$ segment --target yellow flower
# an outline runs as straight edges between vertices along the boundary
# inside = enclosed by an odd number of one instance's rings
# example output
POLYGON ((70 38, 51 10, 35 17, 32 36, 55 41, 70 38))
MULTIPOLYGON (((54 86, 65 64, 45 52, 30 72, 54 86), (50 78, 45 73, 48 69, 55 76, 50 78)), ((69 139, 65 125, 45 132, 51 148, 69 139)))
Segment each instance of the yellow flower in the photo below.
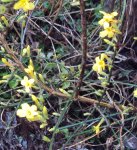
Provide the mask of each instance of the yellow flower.
POLYGON ((33 10, 35 6, 34 5, 32 2, 28 2, 31 0, 20 0, 14 4, 14 8, 15 10, 22 9, 26 12, 26 11, 31 10, 33 10))
POLYGON ((101 31, 99 36, 102 38, 103 38, 107 36, 109 38, 111 38, 115 37, 116 33, 119 34, 120 34, 122 33, 118 30, 112 27, 108 27, 106 28, 102 31, 101 31))
POLYGON ((104 59, 107 58, 107 55, 103 54, 102 56, 101 54, 101 59, 99 56, 95 58, 96 63, 93 65, 92 69, 98 73, 100 73, 98 74, 102 73, 103 69, 104 71, 106 66, 104 59))
POLYGON ((135 89, 133 93, 134 97, 137 97, 137 89, 136 90, 135 89))
POLYGON ((101 60, 107 59, 106 60, 109 58, 105 53, 102 53, 101 56, 101 60))
POLYGON ((105 16, 103 16, 103 20, 102 18, 98 23, 100 23, 98 24, 104 27, 105 28, 109 27, 110 25, 110 23, 116 23, 119 21, 115 20, 114 21, 114 17, 118 15, 118 13, 116 12, 112 12, 111 14, 101 11, 99 12, 101 13, 105 16))
POLYGON ((28 103, 23 103, 21 106, 22 109, 18 109, 16 115, 17 113, 17 117, 18 116, 21 118, 27 117, 25 118, 29 121, 38 121, 39 119, 39 112, 37 110, 37 106, 35 105, 30 106, 28 103))
POLYGON ((25 75, 24 78, 21 82, 21 83, 25 88, 25 90, 28 94, 30 91, 30 87, 31 89, 34 83, 34 79, 28 79, 27 75, 26 77, 25 75))

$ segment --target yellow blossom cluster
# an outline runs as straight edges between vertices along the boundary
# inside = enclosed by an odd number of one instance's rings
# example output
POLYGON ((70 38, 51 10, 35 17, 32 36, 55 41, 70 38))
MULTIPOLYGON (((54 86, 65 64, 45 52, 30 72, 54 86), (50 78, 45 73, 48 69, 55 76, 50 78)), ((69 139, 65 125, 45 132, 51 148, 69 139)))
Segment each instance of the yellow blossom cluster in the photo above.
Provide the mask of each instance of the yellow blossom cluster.
MULTIPOLYGON (((94 72, 95 71, 98 75, 98 79, 101 81, 101 85, 104 87, 106 87, 108 84, 108 73, 107 75, 106 71, 110 71, 110 70, 112 67, 112 61, 109 56, 110 55, 108 55, 104 53, 101 54, 101 55, 95 58, 95 63, 94 63, 92 68, 94 72)), ((95 92, 96 94, 100 96, 101 94, 102 96, 102 91, 99 90, 95 92)))
MULTIPOLYGON (((22 56, 27 56, 27 60, 29 57, 29 64, 25 69, 23 66, 24 73, 27 75, 24 75, 23 80, 19 75, 15 74, 15 78, 17 81, 17 85, 19 80, 22 86, 23 86, 25 90, 18 90, 18 92, 27 93, 31 97, 32 101, 35 104, 29 105, 31 104, 25 103, 21 104, 21 108, 18 109, 16 113, 18 117, 22 118, 26 118, 29 122, 38 121, 40 124, 40 128, 43 128, 47 126, 48 115, 48 111, 46 107, 44 104, 45 101, 41 93, 38 97, 33 94, 33 88, 38 89, 39 87, 37 83, 38 83, 38 80, 44 82, 44 78, 42 74, 37 74, 35 71, 32 59, 30 57, 30 46, 28 46, 22 50, 22 56), (37 76, 38 75, 38 78, 37 76)), ((15 64, 11 59, 10 61, 11 57, 9 57, 10 59, 3 58, 1 59, 2 63, 12 71, 15 69, 15 64)), ((0 84, 7 83, 9 79, 10 79, 12 75, 8 74, 8 75, 3 76, 3 80, 0 81, 0 84)), ((43 140, 47 142, 51 141, 50 140, 48 137, 44 136, 43 135, 43 140)), ((5 53, 5 49, 1 47, 2 52, 5 53)))
POLYGON ((118 28, 118 22, 120 22, 116 19, 114 18, 119 14, 116 12, 109 13, 111 14, 101 11, 99 12, 103 14, 103 18, 98 22, 100 26, 102 26, 104 30, 100 32, 100 37, 102 38, 109 37, 107 38, 112 38, 116 37, 117 34, 121 34, 121 33, 118 28))

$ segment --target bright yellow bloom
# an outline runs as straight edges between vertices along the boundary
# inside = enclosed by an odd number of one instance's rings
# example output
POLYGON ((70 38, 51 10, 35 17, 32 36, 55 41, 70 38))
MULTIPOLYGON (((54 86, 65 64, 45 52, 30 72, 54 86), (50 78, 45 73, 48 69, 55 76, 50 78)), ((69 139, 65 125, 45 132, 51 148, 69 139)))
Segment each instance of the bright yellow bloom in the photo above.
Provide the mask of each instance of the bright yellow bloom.
POLYGON ((115 37, 116 33, 119 34, 120 34, 122 33, 118 30, 112 27, 108 27, 106 28, 102 31, 101 31, 99 36, 102 38, 106 37, 111 38, 115 37))
POLYGON ((28 2, 31 0, 20 0, 14 4, 14 8, 15 10, 22 9, 26 12, 26 11, 33 10, 35 6, 34 5, 32 2, 28 2))
POLYGON ((95 58, 96 63, 93 65, 92 69, 98 73, 100 73, 98 74, 102 73, 103 69, 104 71, 106 66, 104 59, 107 59, 109 57, 107 55, 103 53, 103 55, 102 53, 100 58, 99 56, 95 58))
POLYGON ((136 90, 135 89, 133 93, 134 97, 137 97, 137 89, 136 90))
POLYGON ((113 18, 119 14, 116 12, 112 12, 111 14, 101 11, 99 12, 102 13, 104 15, 102 19, 98 22, 99 24, 100 25, 104 27, 104 28, 108 28, 110 25, 110 23, 117 23, 117 20, 113 20, 115 19, 113 18))
POLYGON ((34 83, 34 79, 28 79, 27 75, 26 77, 25 75, 24 78, 21 82, 21 83, 25 88, 25 90, 28 94, 30 91, 30 87, 31 89, 34 83))
POLYGON ((21 119, 22 118, 26 117, 27 120, 31 122, 32 121, 38 121, 40 117, 39 116, 39 112, 37 110, 37 106, 35 105, 30 106, 28 103, 23 103, 21 106, 22 109, 18 109, 17 112, 17 117, 18 115, 21 119))

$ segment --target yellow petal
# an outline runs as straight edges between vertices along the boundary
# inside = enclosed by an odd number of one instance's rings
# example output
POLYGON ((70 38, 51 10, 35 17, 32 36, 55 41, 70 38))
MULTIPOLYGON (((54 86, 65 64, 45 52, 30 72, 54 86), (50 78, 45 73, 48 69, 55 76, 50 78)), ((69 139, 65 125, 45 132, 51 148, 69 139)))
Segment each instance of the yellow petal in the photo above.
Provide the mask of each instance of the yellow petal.
POLYGON ((100 60, 99 56, 95 58, 96 63, 98 63, 100 60))
POLYGON ((20 109, 18 109, 16 113, 17 115, 18 116, 22 118, 22 117, 26 117, 26 114, 24 110, 20 109))
POLYGON ((30 79, 29 81, 32 85, 34 83, 34 79, 30 79))
POLYGON ((35 6, 34 5, 34 4, 30 2, 26 2, 26 5, 24 5, 23 9, 25 12, 29 10, 33 10, 35 6))
POLYGON ((108 59, 108 56, 106 54, 102 53, 101 56, 101 60, 108 59))
POLYGON ((104 15, 108 14, 107 13, 103 11, 98 11, 104 15))
POLYGON ((30 107, 28 103, 23 103, 22 105, 21 103, 22 110, 26 111, 26 110, 30 109, 30 107))
POLYGON ((26 76, 25 75, 23 80, 21 80, 21 83, 24 87, 28 81, 28 77, 26 76))
POLYGON ((36 105, 32 105, 30 109, 32 110, 30 111, 37 111, 37 106, 36 105))
POLYGON ((102 31, 101 31, 99 35, 102 39, 103 38, 106 37, 108 33, 107 32, 106 30, 102 31))
POLYGON ((92 68, 94 70, 92 71, 98 72, 98 65, 94 64, 92 68))
POLYGON ((119 14, 116 12, 112 12, 111 15, 113 16, 117 16, 119 14))
POLYGON ((102 26, 103 26, 104 22, 104 19, 102 19, 97 23, 102 26))
POLYGON ((30 88, 29 87, 25 87, 25 91, 28 93, 30 93, 30 88))
POLYGON ((28 77, 26 76, 24 76, 24 81, 28 81, 28 77))
POLYGON ((15 3, 13 8, 16 10, 21 9, 22 8, 24 4, 23 3, 25 2, 19 1, 16 3, 15 3))
POLYGON ((104 28, 104 29, 109 27, 109 23, 108 22, 104 22, 103 26, 104 28))
POLYGON ((109 31, 108 33, 108 37, 111 38, 114 36, 114 32, 113 31, 109 31))

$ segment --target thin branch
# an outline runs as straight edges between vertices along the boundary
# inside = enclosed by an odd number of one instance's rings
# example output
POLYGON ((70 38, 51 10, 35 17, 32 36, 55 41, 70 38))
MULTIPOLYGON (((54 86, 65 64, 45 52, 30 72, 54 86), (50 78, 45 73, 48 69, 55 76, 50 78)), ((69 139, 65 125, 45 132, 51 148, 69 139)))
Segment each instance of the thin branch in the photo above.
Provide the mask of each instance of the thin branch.
POLYGON ((87 53, 87 35, 86 22, 85 7, 85 5, 84 0, 80 0, 80 6, 81 22, 82 32, 81 36, 82 42, 82 56, 81 71, 79 80, 77 84, 75 96, 75 98, 76 100, 79 94, 80 89, 82 84, 83 79, 86 65, 87 53))
POLYGON ((63 4, 63 0, 62 0, 60 1, 59 2, 59 7, 55 16, 52 22, 52 24, 48 32, 47 37, 50 35, 53 29, 54 24, 57 19, 58 16, 63 4))

